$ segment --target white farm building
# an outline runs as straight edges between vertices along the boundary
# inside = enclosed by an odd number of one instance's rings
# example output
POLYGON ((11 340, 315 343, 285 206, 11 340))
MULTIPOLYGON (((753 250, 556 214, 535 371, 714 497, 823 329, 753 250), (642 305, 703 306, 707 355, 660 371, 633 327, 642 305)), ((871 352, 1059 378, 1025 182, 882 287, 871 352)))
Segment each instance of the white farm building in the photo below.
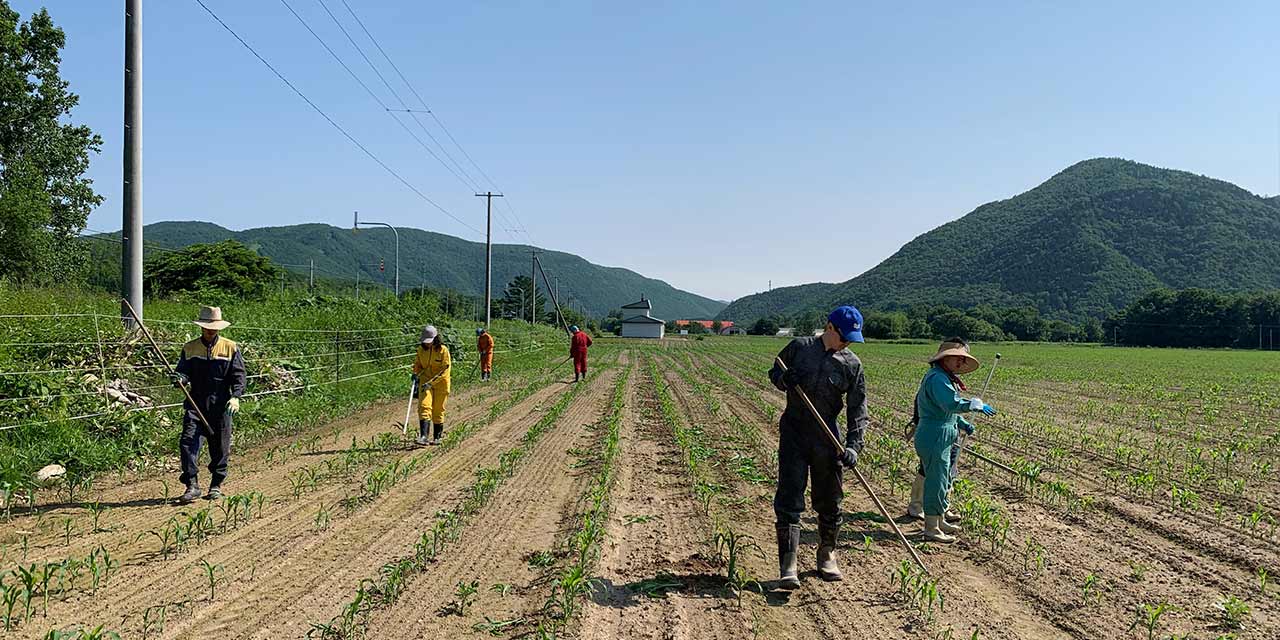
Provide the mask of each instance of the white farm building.
POLYGON ((622 331, 621 336, 625 338, 643 338, 660 339, 664 337, 665 327, 665 321, 651 316, 652 304, 642 295, 640 301, 622 306, 624 318, 621 322, 622 331), (626 318, 626 313, 634 313, 637 314, 626 318))

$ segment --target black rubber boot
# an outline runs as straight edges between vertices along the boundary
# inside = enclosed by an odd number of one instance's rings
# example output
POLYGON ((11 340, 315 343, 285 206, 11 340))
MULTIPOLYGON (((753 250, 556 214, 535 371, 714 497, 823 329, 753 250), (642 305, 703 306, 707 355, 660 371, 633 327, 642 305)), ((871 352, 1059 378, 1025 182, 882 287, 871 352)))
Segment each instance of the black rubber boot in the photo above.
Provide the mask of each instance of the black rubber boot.
POLYGON ((799 588, 800 584, 797 566, 797 554, 800 538, 800 525, 776 525, 779 563, 779 579, 778 588, 785 590, 793 590, 799 588))
POLYGON ((424 445, 428 443, 429 427, 429 421, 420 418, 419 423, 419 434, 415 442, 420 445, 424 445))
POLYGON ((440 444, 441 440, 443 436, 444 428, 444 423, 438 423, 434 425, 434 434, 430 444, 436 445, 440 444))
POLYGON ((822 579, 828 581, 842 581, 842 574, 836 560, 836 550, 839 531, 839 526, 826 526, 820 525, 819 530, 820 543, 817 552, 817 567, 822 579))

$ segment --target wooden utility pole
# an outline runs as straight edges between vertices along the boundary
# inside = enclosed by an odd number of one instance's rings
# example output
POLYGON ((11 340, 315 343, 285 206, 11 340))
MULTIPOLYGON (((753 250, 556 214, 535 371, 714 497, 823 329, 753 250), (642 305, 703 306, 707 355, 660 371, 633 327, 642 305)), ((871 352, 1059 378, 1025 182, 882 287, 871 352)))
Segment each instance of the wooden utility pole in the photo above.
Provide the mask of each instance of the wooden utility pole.
POLYGON ((492 254, 492 197, 503 197, 503 195, 488 192, 481 194, 477 193, 475 197, 486 197, 486 261, 485 284, 485 329, 489 330, 491 321, 491 280, 492 274, 491 270, 492 254))

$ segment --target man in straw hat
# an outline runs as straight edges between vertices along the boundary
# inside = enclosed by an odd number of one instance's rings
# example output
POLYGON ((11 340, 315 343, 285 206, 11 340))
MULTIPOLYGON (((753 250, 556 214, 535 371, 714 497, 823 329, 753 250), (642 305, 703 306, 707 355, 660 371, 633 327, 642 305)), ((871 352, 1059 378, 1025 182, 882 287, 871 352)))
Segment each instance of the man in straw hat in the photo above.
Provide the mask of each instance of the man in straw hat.
POLYGON ((451 358, 449 350, 435 326, 427 325, 422 331, 412 370, 419 381, 419 434, 416 442, 421 445, 426 444, 439 445, 443 436, 445 411, 448 396, 451 390, 451 358), (434 432, 429 434, 429 424, 434 432))
POLYGON ((188 504, 200 496, 198 480, 198 456, 204 438, 209 442, 211 484, 206 499, 221 498, 221 486, 226 477, 232 438, 232 418, 239 410, 240 398, 246 389, 246 371, 241 352, 236 343, 218 334, 231 324, 224 320, 220 307, 201 307, 196 323, 201 329, 202 335, 184 345, 176 368, 177 374, 175 384, 189 387, 189 393, 197 408, 184 401, 183 427, 180 439, 181 481, 187 488, 180 501, 188 504), (208 422, 208 428, 201 422, 200 412, 208 422))
POLYGON ((776 363, 769 373, 772 383, 787 394, 786 407, 780 419, 780 440, 778 458, 778 484, 774 500, 781 589, 799 588, 797 559, 806 484, 812 478, 811 501, 819 521, 818 571, 824 580, 833 581, 843 579, 835 555, 841 520, 840 504, 843 497, 843 466, 853 467, 863 446, 863 437, 868 421, 865 380, 860 359, 846 348, 851 344, 863 342, 861 313, 853 306, 841 306, 831 313, 824 331, 820 336, 798 338, 791 341, 778 356, 787 366, 785 373, 776 363), (826 428, 817 422, 799 395, 798 390, 804 391, 838 439, 837 416, 847 403, 846 453, 840 457, 818 429, 826 428))
POLYGON ((922 500, 925 524, 924 535, 925 540, 943 543, 952 543, 961 528, 946 521, 951 483, 950 471, 959 428, 971 434, 974 427, 959 414, 967 412, 980 411, 987 415, 995 415, 995 409, 978 398, 964 398, 960 394, 967 390, 959 376, 975 371, 980 367, 979 361, 971 355, 968 344, 960 338, 950 338, 940 344, 937 351, 929 360, 930 368, 922 380, 915 402, 918 419, 914 439, 915 449, 921 461, 922 477, 918 476, 913 487, 912 501, 922 500))

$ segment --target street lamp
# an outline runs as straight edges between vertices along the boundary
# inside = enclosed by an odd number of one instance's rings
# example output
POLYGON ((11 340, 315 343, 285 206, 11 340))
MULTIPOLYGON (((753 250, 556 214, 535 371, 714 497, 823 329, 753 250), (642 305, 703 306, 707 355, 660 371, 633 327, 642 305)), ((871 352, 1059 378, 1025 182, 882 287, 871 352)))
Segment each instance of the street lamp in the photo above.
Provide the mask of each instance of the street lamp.
POLYGON ((399 275, 399 247, 398 232, 395 227, 389 224, 380 222, 360 221, 358 217, 358 211, 356 211, 354 217, 353 228, 353 232, 357 230, 361 224, 368 226, 382 226, 391 229, 395 237, 395 283, 394 288, 397 298, 400 292, 399 287, 400 280, 399 275))

